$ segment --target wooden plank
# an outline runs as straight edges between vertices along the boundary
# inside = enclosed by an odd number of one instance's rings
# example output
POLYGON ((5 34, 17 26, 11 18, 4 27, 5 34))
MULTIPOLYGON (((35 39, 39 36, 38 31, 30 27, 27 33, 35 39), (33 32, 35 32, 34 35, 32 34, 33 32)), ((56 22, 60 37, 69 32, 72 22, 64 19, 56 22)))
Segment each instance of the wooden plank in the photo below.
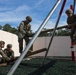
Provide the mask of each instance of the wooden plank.
MULTIPOLYGON (((53 31, 54 29, 53 27, 52 29, 48 29, 46 30, 41 32, 41 33, 53 31)), ((67 25, 59 27, 58 26, 56 30, 62 29, 63 28, 67 28, 67 25)))
MULTIPOLYGON (((48 29, 44 31, 41 31, 40 35, 41 34, 46 32, 50 32, 54 30, 54 28, 50 29, 48 29)), ((57 27, 56 31, 57 30, 64 28, 67 28, 67 25, 63 26, 57 27)), ((28 35, 31 37, 36 33, 32 33, 34 34, 28 35)))
MULTIPOLYGON (((29 57, 29 56, 37 54, 43 52, 47 50, 46 48, 42 48, 44 49, 35 50, 37 51, 28 52, 24 58, 29 57)), ((16 58, 15 56, 15 60, 16 60, 20 57, 18 55, 16 58)))
POLYGON ((44 48, 42 49, 30 52, 27 53, 25 57, 26 57, 37 54, 43 52, 47 50, 48 49, 44 48))

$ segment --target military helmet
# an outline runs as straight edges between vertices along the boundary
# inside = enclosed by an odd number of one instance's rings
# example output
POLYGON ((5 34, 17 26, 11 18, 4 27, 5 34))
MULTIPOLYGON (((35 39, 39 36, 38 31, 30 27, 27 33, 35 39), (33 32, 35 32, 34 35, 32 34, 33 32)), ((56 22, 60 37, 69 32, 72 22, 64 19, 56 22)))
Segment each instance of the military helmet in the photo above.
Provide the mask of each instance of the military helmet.
POLYGON ((0 44, 5 44, 5 42, 4 41, 0 41, 0 44))
POLYGON ((27 20, 31 22, 32 20, 33 19, 29 16, 27 16, 26 19, 27 20))
POLYGON ((12 44, 7 44, 7 48, 11 48, 12 46, 12 44))
POLYGON ((67 14, 73 14, 73 10, 71 9, 69 9, 64 12, 67 14))

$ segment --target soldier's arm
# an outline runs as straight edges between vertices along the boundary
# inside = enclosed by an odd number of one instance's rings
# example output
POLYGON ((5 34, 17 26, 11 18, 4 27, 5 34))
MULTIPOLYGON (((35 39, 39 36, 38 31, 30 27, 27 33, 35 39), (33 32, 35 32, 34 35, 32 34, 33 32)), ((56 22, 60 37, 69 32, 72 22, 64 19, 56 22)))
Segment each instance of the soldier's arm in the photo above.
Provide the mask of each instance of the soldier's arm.
POLYGON ((68 25, 69 27, 73 27, 76 26, 76 22, 73 23, 68 25))
POLYGON ((0 50, 0 53, 2 56, 6 61, 10 61, 10 58, 3 52, 5 51, 0 50))
POLYGON ((67 25, 68 23, 67 28, 70 29, 71 28, 69 24, 68 18, 67 20, 67 25))
POLYGON ((14 57, 14 52, 12 51, 10 58, 11 59, 15 58, 14 57))
POLYGON ((20 32, 23 34, 27 33, 24 31, 24 23, 22 22, 21 21, 20 25, 19 29, 20 27, 20 32))
POLYGON ((31 27, 31 25, 29 25, 28 32, 30 34, 32 34, 31 27))
POLYGON ((75 26, 76 26, 76 14, 74 14, 74 23, 70 24, 70 27, 75 26))
POLYGON ((70 28, 76 26, 76 22, 75 22, 71 24, 68 24, 69 29, 70 28))

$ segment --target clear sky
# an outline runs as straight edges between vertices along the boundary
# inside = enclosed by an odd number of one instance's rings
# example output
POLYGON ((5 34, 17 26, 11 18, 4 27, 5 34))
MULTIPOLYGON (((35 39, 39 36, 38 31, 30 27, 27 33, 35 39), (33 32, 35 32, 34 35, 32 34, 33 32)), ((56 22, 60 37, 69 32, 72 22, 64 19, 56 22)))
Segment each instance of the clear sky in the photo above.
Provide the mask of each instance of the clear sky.
MULTIPOLYGON (((35 32, 39 27, 42 23, 44 19, 45 19, 49 12, 52 8, 56 2, 58 0, 0 0, 0 25, 2 25, 2 26, 8 23, 9 24, 13 27, 15 27, 19 26, 20 22, 23 20, 25 20, 25 18, 27 15, 31 16, 33 20, 32 21, 30 24, 32 25, 32 31, 35 32)), ((50 29, 54 27, 56 23, 60 9, 62 4, 63 0, 61 2, 51 17, 49 21, 46 25, 45 28, 50 29)), ((60 26, 67 24, 66 23, 66 19, 67 17, 65 13, 65 10, 70 8, 70 4, 71 6, 73 4, 73 0, 67 0, 65 7, 60 20, 59 25, 60 26)))

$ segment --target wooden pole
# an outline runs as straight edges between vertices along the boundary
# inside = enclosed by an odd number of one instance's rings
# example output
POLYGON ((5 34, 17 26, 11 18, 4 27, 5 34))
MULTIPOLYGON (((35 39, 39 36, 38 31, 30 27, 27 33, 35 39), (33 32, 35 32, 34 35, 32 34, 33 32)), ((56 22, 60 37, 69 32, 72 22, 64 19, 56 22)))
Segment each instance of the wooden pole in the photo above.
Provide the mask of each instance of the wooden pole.
MULTIPOLYGON (((74 43, 75 42, 71 41, 71 51, 72 61, 75 61, 75 57, 74 48, 74 43)), ((73 5, 70 5, 70 9, 72 9, 73 11, 74 14, 74 7, 73 5)))

